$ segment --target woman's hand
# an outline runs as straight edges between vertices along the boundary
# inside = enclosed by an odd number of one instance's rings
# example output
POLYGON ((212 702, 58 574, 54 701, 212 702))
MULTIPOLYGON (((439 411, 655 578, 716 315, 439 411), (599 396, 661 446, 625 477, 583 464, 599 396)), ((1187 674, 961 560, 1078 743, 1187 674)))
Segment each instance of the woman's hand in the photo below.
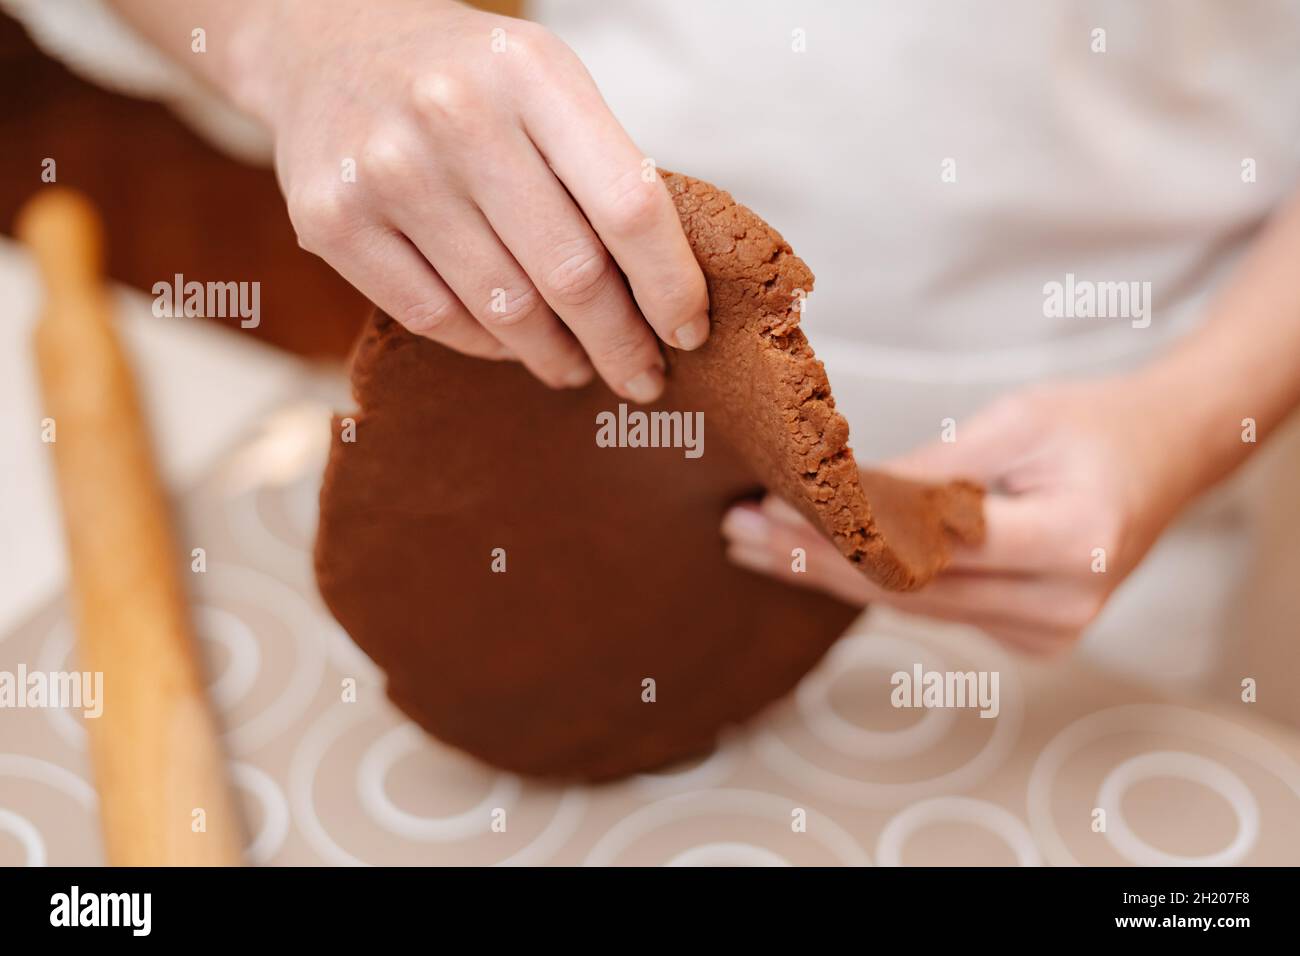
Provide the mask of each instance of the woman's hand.
POLYGON ((991 492, 986 500, 987 540, 981 547, 958 549, 952 566, 919 592, 899 595, 874 588, 822 537, 779 500, 731 510, 723 524, 732 559, 741 565, 854 602, 879 601, 916 613, 970 623, 1022 649, 1046 653, 1069 648, 1177 513, 1198 494, 1231 473, 1300 406, 1300 288, 1294 263, 1300 255, 1300 192, 1276 212, 1211 305, 1203 325, 1145 368, 1114 379, 1034 388, 1009 396, 957 428, 956 442, 931 446, 892 464, 900 472, 935 481, 964 476, 984 482, 991 492), (807 572, 791 572, 791 548, 805 547, 807 572))
POLYGON ((963 476, 983 482, 991 491, 986 500, 987 539, 979 548, 958 547, 952 565, 918 593, 885 592, 871 583, 787 504, 771 497, 759 506, 737 506, 722 526, 733 562, 792 583, 817 588, 854 603, 880 601, 914 613, 969 623, 1022 650, 1047 654, 1069 648, 1194 490, 1180 459, 1192 452, 1174 437, 1187 437, 1185 423, 1174 419, 1156 381, 1137 377, 1035 388, 1004 398, 968 421, 958 423, 955 442, 934 444, 884 467, 933 482, 963 476), (791 549, 805 548, 807 572, 791 571, 791 549))
POLYGON ((408 329, 466 353, 490 358, 516 358, 552 387, 584 385, 597 371, 620 396, 642 403, 656 398, 664 384, 657 336, 679 348, 697 348, 708 337, 707 288, 666 190, 654 168, 611 114, 581 62, 562 42, 535 24, 476 11, 444 0, 268 0, 248 13, 263 19, 242 48, 246 75, 231 88, 236 102, 258 114, 275 133, 276 168, 299 239, 408 329))

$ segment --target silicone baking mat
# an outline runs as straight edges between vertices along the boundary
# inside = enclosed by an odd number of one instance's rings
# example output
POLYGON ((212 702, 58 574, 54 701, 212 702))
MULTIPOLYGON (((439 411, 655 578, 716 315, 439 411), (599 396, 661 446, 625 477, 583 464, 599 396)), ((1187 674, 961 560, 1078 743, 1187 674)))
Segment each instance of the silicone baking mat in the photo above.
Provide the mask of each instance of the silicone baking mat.
MULTIPOLYGON (((207 570, 194 575, 195 612, 215 702, 249 829, 248 861, 257 864, 1097 864, 1300 864, 1300 737, 1233 697, 1210 702, 1168 699, 1068 661, 1047 665, 1012 657, 975 632, 876 611, 866 614, 792 696, 691 764, 594 788, 543 784, 488 769, 430 739, 387 704, 378 672, 330 618, 314 590, 310 559, 320 473, 327 447, 329 400, 306 399, 275 411, 183 502, 185 551, 203 547, 207 570), (970 709, 912 710, 891 707, 889 675, 919 662, 928 670, 990 670, 1000 674, 1000 713, 989 720, 970 709)), ((102 860, 80 713, 55 709, 0 710, 0 863, 94 864, 102 860)), ((0 670, 75 670, 72 628, 60 597, 0 640, 0 670)))

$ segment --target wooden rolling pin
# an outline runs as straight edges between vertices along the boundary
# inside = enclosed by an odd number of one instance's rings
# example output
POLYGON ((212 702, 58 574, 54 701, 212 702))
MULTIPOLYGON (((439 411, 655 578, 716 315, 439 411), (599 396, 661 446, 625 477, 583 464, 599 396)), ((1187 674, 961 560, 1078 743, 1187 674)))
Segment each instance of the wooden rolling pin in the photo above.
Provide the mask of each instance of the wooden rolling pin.
POLYGON ((104 281, 102 228, 88 200, 66 189, 46 188, 20 212, 15 231, 34 253, 48 297, 34 337, 46 417, 54 421, 54 460, 72 576, 80 669, 103 673, 103 715, 86 721, 109 865, 240 865, 243 829, 226 779, 224 755, 206 696, 181 574, 187 565, 175 547, 166 497, 154 466, 148 434, 127 362, 113 328, 112 307, 104 281))

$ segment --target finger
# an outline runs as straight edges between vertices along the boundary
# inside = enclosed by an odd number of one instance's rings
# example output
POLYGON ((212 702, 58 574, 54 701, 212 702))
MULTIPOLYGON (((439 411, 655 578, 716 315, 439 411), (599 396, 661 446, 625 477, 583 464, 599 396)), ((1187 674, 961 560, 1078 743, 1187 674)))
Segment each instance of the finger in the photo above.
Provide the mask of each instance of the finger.
POLYGON ((793 505, 776 495, 768 493, 761 501, 759 509, 764 515, 775 521, 798 526, 803 525, 811 527, 807 520, 793 505))
POLYGON ((1088 590, 1071 582, 1049 577, 1016 576, 995 574, 966 574, 945 572, 918 592, 882 592, 878 599, 902 611, 1009 631, 1056 635, 1078 633, 1094 614, 1096 602, 1088 590))
POLYGON ((743 543, 752 547, 763 547, 787 555, 793 548, 801 548, 806 553, 812 551, 827 551, 839 555, 838 551, 822 532, 795 513, 792 520, 783 520, 773 515, 782 512, 782 504, 771 504, 780 500, 770 496, 760 506, 748 502, 732 506, 725 515, 722 524, 722 533, 730 540, 743 543))
MULTIPOLYGON (((907 613, 972 625, 1022 652, 1047 657, 1069 648, 1080 629, 1039 616, 1023 617, 1013 609, 1038 606, 1044 599, 1043 584, 1019 579, 941 576, 920 592, 901 593, 884 591, 868 580, 824 538, 809 539, 805 532, 813 530, 805 521, 800 525, 773 521, 761 509, 744 504, 730 509, 723 521, 723 533, 728 542, 727 558, 740 566, 795 585, 820 590, 856 606, 879 600, 907 613), (805 571, 797 571, 790 555, 792 547, 806 547, 805 571)), ((1055 604, 1057 587, 1047 584, 1047 600, 1055 604)))
POLYGON ((1011 649, 1029 656, 1047 659, 1060 656, 1075 645, 1078 635, 1062 630, 1045 630, 1041 628, 1027 628, 995 623, 986 626, 976 625, 988 635, 1011 649))
POLYGON ((514 141, 506 141, 495 151, 493 161, 481 165, 471 180, 471 194, 494 230, 556 314, 580 342, 597 371, 618 395, 642 403, 657 399, 664 387, 663 360, 653 330, 645 323, 609 253, 525 135, 519 130, 514 141))
MULTIPOLYGON (((828 580, 826 576, 793 573, 771 547, 756 547, 740 542, 731 542, 725 554, 732 563, 746 569, 790 584, 819 590, 855 606, 864 606, 879 598, 868 581, 837 553, 839 563, 849 568, 853 576, 836 576, 828 580)), ((927 617, 959 623, 974 627, 1018 652, 1036 657, 1057 656, 1072 646, 1074 635, 1066 631, 1011 623, 988 615, 970 613, 964 610, 936 609, 923 612, 915 606, 903 606, 900 610, 927 617)))
POLYGON ((993 403, 969 418, 955 422, 951 440, 934 441, 920 446, 881 465, 883 469, 908 477, 932 481, 954 480, 962 478, 992 484, 1006 471, 1026 424, 1019 403, 1010 399, 1002 399, 993 403))
MULTIPOLYGON (((1052 540, 1046 529, 1052 527, 1053 507, 1051 501, 1038 497, 987 496, 984 504, 986 527, 985 539, 978 547, 954 543, 949 569, 1025 573, 1046 571, 1070 571, 1078 562, 1072 555, 1067 563, 1051 553, 1043 546, 1052 540)), ((758 507, 759 513, 776 523, 811 529, 811 525, 797 509, 779 496, 767 494, 758 507)))
MULTIPOLYGON (((738 566, 789 584, 822 592, 853 606, 864 607, 872 598, 865 579, 836 575, 812 575, 793 572, 788 562, 775 560, 770 550, 749 548, 743 545, 729 545, 726 554, 729 560, 738 566)), ((849 566, 847 560, 836 554, 840 563, 849 566)))
POLYGON ((321 247, 322 257, 351 284, 381 309, 413 333, 439 342, 461 353, 489 359, 508 359, 516 356, 471 317, 445 282, 405 237, 388 227, 376 226, 366 232, 321 247))
POLYGON ((547 98, 527 97, 519 102, 526 131, 572 196, 628 279, 636 301, 646 319, 666 343, 689 350, 703 344, 709 333, 708 298, 705 282, 664 183, 609 110, 594 83, 571 51, 561 52, 566 81, 555 84, 547 98))
POLYGON ((440 204, 412 201, 395 221, 439 273, 472 316, 495 337, 515 353, 534 375, 551 387, 580 387, 590 381, 594 371, 576 340, 551 311, 518 264, 499 241, 480 211, 465 199, 443 199, 440 204))
POLYGON ((911 613, 992 628, 1006 635, 1037 635, 1049 643, 1081 629, 1078 623, 1095 613, 1089 591, 1071 580, 1040 576, 945 572, 918 592, 891 592, 880 588, 870 581, 812 526, 800 518, 797 523, 774 520, 765 508, 775 508, 766 503, 760 508, 746 503, 731 508, 724 518, 722 531, 733 550, 728 552, 734 561, 792 583, 810 587, 856 602, 877 600, 911 613), (796 571, 791 555, 794 548, 805 549, 804 571, 796 571))
POLYGON ((1049 496, 1026 494, 1017 496, 989 495, 984 498, 985 536, 983 541, 977 546, 954 544, 949 570, 1017 573, 1065 573, 1076 569, 1079 563, 1077 555, 1060 555, 1060 505, 1049 496))
POLYGON ((798 525, 772 521, 753 505, 740 505, 729 510, 723 521, 722 532, 728 543, 728 557, 735 563, 786 582, 830 594, 852 604, 861 605, 877 596, 880 591, 818 531, 805 521, 798 525))

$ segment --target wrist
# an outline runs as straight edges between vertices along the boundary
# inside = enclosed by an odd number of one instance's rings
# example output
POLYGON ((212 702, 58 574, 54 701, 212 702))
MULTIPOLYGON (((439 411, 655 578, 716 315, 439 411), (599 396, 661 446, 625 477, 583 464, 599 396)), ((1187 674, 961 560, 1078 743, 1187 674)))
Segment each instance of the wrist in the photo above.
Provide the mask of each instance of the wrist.
POLYGON ((1230 356, 1224 355, 1222 350, 1205 348, 1206 343, 1190 341, 1157 359, 1133 375, 1140 400, 1133 412, 1149 417, 1152 427, 1149 438, 1158 445, 1165 468, 1161 483, 1179 509, 1220 480, 1238 466, 1254 446, 1243 439, 1244 419, 1254 419, 1247 400, 1249 385, 1230 356))
POLYGON ((238 109, 256 118, 274 132, 284 116, 293 108, 295 97, 314 80, 329 72, 365 70, 365 64, 357 52, 374 49, 373 33, 402 39, 408 26, 469 9, 455 0, 424 0, 418 7, 377 0, 253 0, 241 7, 238 31, 233 33, 227 56, 221 66, 220 88, 238 109))
POLYGON ((237 22, 231 25, 230 40, 218 65, 218 75, 214 80, 231 104, 244 113, 255 118, 269 128, 274 128, 274 77, 279 43, 295 42, 282 31, 286 0, 261 0, 242 8, 237 22))

